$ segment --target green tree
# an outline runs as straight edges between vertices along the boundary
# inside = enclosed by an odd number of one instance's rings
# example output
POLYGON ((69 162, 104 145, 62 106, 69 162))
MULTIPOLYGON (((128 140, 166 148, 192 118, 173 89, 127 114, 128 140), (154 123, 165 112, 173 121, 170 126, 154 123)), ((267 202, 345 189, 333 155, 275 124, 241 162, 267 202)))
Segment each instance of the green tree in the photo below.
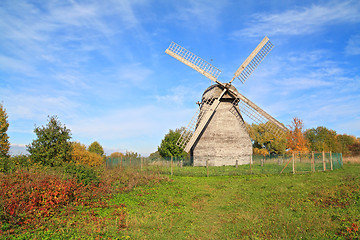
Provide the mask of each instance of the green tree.
MULTIPOLYGON (((286 137, 283 133, 283 135, 275 136, 272 132, 265 130, 264 125, 265 124, 255 124, 253 123, 252 125, 246 124, 246 126, 253 144, 253 150, 254 154, 264 154, 265 152, 268 154, 281 154, 285 153, 286 149, 286 137)), ((275 126, 268 126, 268 129, 275 128, 275 126)), ((268 122, 267 125, 272 125, 272 123, 268 122)))
POLYGON ((71 138, 71 134, 70 129, 67 129, 65 125, 63 126, 56 116, 52 116, 48 118, 48 122, 46 126, 39 127, 35 127, 34 132, 38 137, 29 145, 27 145, 27 150, 30 154, 30 159, 34 162, 40 163, 44 165, 55 166, 61 166, 63 163, 71 161, 71 154, 72 148, 70 140, 71 138))
POLYGON ((9 125, 9 124, 7 120, 8 117, 6 113, 5 109, 1 103, 0 106, 0 158, 4 157, 7 158, 9 157, 9 151, 10 147, 9 136, 8 137, 7 132, 9 125))
POLYGON ((159 151, 157 151, 152 153, 151 153, 148 158, 151 160, 155 160, 160 158, 161 157, 159 153, 159 151))
POLYGON ((336 131, 327 129, 326 127, 320 126, 315 129, 316 128, 309 129, 305 132, 305 136, 308 142, 309 142, 310 150, 313 151, 319 151, 317 152, 326 151, 330 151, 335 152, 339 151, 339 144, 338 144, 336 136, 337 136, 336 131))
POLYGON ((126 151, 125 155, 125 159, 126 158, 136 159, 141 157, 141 155, 136 152, 130 151, 126 151))
POLYGON ((91 152, 95 153, 101 156, 105 155, 104 154, 104 150, 102 146, 97 141, 93 141, 95 142, 91 143, 89 147, 88 146, 88 151, 91 152))
POLYGON ((171 130, 167 133, 162 141, 160 146, 158 147, 158 151, 160 155, 160 156, 164 158, 173 156, 174 157, 185 157, 188 155, 183 149, 176 145, 177 140, 178 140, 181 135, 181 132, 185 130, 185 128, 182 128, 178 129, 174 130, 176 131, 171 130))

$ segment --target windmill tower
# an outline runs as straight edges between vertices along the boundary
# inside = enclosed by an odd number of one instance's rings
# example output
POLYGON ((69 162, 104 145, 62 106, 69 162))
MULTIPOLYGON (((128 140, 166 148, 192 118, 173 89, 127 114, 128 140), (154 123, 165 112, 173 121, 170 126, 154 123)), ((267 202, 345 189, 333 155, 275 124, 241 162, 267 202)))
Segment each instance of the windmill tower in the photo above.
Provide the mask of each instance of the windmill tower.
POLYGON ((246 164, 250 163, 252 155, 252 144, 243 119, 241 114, 245 114, 255 122, 274 134, 274 136, 278 136, 288 129, 285 126, 237 91, 232 83, 237 77, 243 84, 274 46, 272 44, 266 36, 236 71, 233 78, 227 83, 223 83, 217 80, 221 71, 204 60, 184 48, 173 42, 165 52, 171 56, 189 66, 213 81, 215 84, 210 86, 205 90, 198 110, 177 142, 177 145, 183 148, 185 152, 190 152, 194 166, 205 166, 207 161, 210 166, 234 165, 236 160, 240 164, 246 164))

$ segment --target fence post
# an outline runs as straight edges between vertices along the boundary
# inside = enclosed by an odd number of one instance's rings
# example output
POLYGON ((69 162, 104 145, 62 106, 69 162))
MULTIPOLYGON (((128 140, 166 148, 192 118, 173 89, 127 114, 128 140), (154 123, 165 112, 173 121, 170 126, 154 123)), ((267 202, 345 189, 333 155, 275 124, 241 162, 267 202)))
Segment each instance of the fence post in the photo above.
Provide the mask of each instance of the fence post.
POLYGON ((181 159, 180 164, 180 168, 184 167, 183 166, 183 159, 181 159))
POLYGON ((314 157, 314 153, 312 150, 311 163, 312 166, 311 167, 313 172, 315 172, 315 162, 314 157))
POLYGON ((121 154, 120 163, 120 168, 122 168, 123 156, 121 154))
POLYGON ((209 177, 209 173, 208 164, 208 158, 206 161, 207 175, 207 177, 209 177))
POLYGON ((238 168, 238 160, 236 160, 236 168, 238 168))
POLYGON ((250 174, 252 174, 252 161, 253 163, 252 159, 253 161, 252 156, 251 154, 250 163, 250 174))
POLYGON ((332 153, 330 150, 330 164, 331 172, 333 169, 333 164, 332 153))
POLYGON ((141 157, 140 162, 141 160, 140 165, 140 169, 142 172, 143 168, 143 157, 141 157))
POLYGON ((173 156, 171 156, 171 176, 173 176, 173 156))
POLYGON ((295 154, 293 151, 292 155, 293 167, 293 174, 295 174, 295 154))
POLYGON ((323 150, 322 154, 323 162, 323 170, 326 171, 326 166, 325 157, 325 153, 323 150))

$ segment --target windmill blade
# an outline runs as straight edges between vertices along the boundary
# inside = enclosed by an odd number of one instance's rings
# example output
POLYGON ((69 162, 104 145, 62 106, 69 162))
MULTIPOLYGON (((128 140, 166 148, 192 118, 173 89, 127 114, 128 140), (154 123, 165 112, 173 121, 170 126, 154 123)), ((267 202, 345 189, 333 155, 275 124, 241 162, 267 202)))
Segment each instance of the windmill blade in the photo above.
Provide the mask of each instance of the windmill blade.
POLYGON ((230 82, 231 83, 237 77, 243 84, 247 79, 261 62, 272 49, 273 48, 273 44, 269 41, 268 37, 264 37, 264 38, 248 57, 243 63, 237 70, 234 75, 234 76, 230 82))
POLYGON ((173 42, 172 42, 169 47, 164 51, 168 54, 176 59, 192 68, 205 76, 215 82, 219 82, 218 81, 217 79, 221 72, 220 70, 213 66, 209 63, 188 50, 173 42))
POLYGON ((232 103, 235 104, 239 103, 239 108, 241 112, 248 116, 250 118, 255 122, 259 124, 261 124, 268 130, 272 132, 276 135, 278 136, 282 134, 284 132, 288 131, 288 130, 285 126, 263 110, 240 93, 232 91, 231 89, 227 89, 238 98, 232 103))
POLYGON ((210 119, 213 115, 215 112, 217 108, 220 103, 220 100, 226 92, 228 90, 225 88, 222 92, 219 97, 214 100, 210 106, 209 104, 209 106, 198 121, 197 121, 195 130, 188 141, 184 149, 185 152, 189 152, 203 131, 210 119))
POLYGON ((177 139, 176 145, 183 149, 184 149, 187 144, 190 140, 198 124, 202 119, 202 118, 206 112, 207 111, 209 110, 209 106, 213 103, 216 98, 210 97, 206 100, 203 100, 200 105, 196 112, 187 126, 181 133, 181 135, 178 140, 177 139))

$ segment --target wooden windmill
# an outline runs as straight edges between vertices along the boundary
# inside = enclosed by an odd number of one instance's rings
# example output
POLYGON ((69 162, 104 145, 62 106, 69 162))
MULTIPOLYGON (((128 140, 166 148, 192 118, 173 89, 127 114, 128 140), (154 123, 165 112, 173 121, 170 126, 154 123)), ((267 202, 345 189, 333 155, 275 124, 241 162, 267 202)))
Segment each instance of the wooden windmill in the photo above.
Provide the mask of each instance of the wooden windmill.
POLYGON ((241 114, 245 114, 255 122, 262 125, 267 131, 271 131, 276 137, 288 129, 285 126, 237 91, 232 83, 237 77, 243 84, 251 74, 270 51, 274 47, 266 36, 247 58, 234 74, 234 77, 227 83, 223 83, 217 80, 221 71, 204 60, 184 48, 173 42, 165 52, 180 61, 212 80, 215 84, 207 88, 204 93, 198 110, 177 142, 177 145, 183 148, 185 152, 190 152, 194 166, 204 166, 208 160, 209 165, 217 166, 226 165, 234 165, 236 160, 240 164, 247 164, 251 161, 252 153, 252 144, 243 119, 241 114))

